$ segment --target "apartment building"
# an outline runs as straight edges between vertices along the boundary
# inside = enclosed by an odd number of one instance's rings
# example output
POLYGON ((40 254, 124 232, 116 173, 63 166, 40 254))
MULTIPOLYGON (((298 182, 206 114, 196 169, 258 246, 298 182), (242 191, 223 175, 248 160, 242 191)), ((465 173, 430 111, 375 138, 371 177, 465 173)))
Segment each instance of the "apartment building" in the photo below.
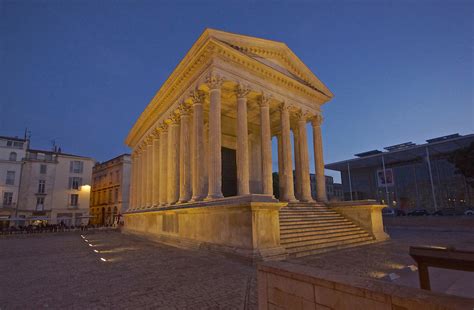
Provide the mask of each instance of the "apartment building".
POLYGON ((91 218, 91 223, 95 225, 111 225, 117 222, 121 214, 127 210, 129 205, 130 178, 131 162, 131 158, 130 154, 122 154, 122 155, 101 163, 97 163, 93 168, 92 178, 93 178, 91 194, 90 212, 91 218))
POLYGON ((25 157, 26 152, 29 143, 27 139, 23 139, 16 137, 10 137, 0 136, 0 192, 1 196, 0 205, 0 228, 9 226, 12 218, 15 214, 17 206, 20 183, 20 178, 23 165, 22 159, 25 157))

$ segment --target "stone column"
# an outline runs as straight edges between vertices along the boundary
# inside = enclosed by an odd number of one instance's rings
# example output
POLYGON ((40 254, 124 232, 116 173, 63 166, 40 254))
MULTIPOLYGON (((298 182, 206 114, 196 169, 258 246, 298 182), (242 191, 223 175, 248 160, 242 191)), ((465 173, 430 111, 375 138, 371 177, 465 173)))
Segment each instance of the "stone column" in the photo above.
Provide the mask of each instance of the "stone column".
POLYGON ((281 110, 282 142, 283 171, 284 185, 283 191, 283 195, 280 195, 280 200, 292 202, 296 201, 294 194, 293 169, 291 150, 290 125, 289 107, 286 103, 282 103, 280 111, 281 110))
POLYGON ((191 141, 189 124, 190 122, 189 107, 183 104, 180 110, 181 111, 180 122, 180 154, 179 160, 180 164, 179 179, 180 183, 179 188, 180 189, 179 196, 179 202, 182 203, 186 202, 190 200, 192 196, 191 177, 191 141))
POLYGON ((301 200, 301 172, 300 151, 299 132, 298 128, 297 128, 293 130, 294 143, 293 148, 294 146, 294 158, 295 166, 294 170, 295 176, 294 174, 294 179, 295 185, 294 183, 295 191, 295 196, 297 200, 301 200))
POLYGON ((273 189, 272 166, 272 144, 270 114, 269 102, 269 98, 262 95, 260 99, 260 110, 261 132, 261 147, 262 169, 262 186, 263 194, 273 196, 273 189))
POLYGON ((285 181, 283 175, 283 156, 282 147, 283 149, 282 142, 282 137, 280 133, 277 137, 278 158, 278 170, 279 190, 279 200, 283 199, 282 198, 284 185, 285 181))
POLYGON ((315 163, 316 187, 317 196, 317 200, 323 202, 327 202, 327 199, 325 183, 323 152, 322 144, 321 125, 323 119, 321 115, 318 115, 313 118, 312 122, 313 134, 314 157, 315 163))
POLYGON ((160 138, 160 174, 159 187, 160 185, 159 192, 159 202, 162 206, 167 204, 167 187, 168 179, 167 181, 168 174, 167 170, 168 166, 167 156, 168 152, 167 153, 168 143, 168 126, 169 125, 165 124, 161 127, 160 138))
POLYGON ((201 91, 196 90, 192 93, 193 107, 193 137, 192 141, 193 145, 192 150, 193 151, 192 158, 192 201, 199 201, 205 198, 204 185, 204 166, 207 162, 204 155, 204 126, 203 107, 204 97, 201 91))
POLYGON ((148 141, 147 150, 147 154, 146 172, 147 178, 146 197, 147 201, 146 205, 147 207, 151 207, 153 203, 152 204, 153 198, 153 167, 154 163, 153 160, 154 156, 153 151, 154 153, 153 144, 153 140, 151 137, 148 141))
POLYGON ((221 91, 222 79, 217 76, 213 75, 208 77, 207 82, 210 89, 209 125, 209 159, 208 172, 209 174, 208 195, 206 199, 211 200, 223 197, 222 190, 221 143, 221 91))
POLYGON ((135 171, 136 187, 135 191, 136 197, 136 202, 135 209, 139 209, 141 206, 142 201, 141 196, 141 190, 142 186, 141 177, 141 169, 142 155, 142 151, 139 149, 137 152, 136 173, 135 171))
POLYGON ((237 166, 237 192, 238 196, 250 194, 249 183, 249 157, 248 134, 247 107, 247 96, 249 92, 248 88, 242 85, 238 85, 236 93, 237 97, 237 148, 236 152, 237 166))
MULTIPOLYGON (((137 158, 136 153, 137 152, 133 151, 132 156, 131 174, 130 189, 130 199, 129 210, 134 210, 136 206, 136 193, 135 193, 137 185, 136 182, 136 178, 135 178, 137 166, 137 158)), ((94 204, 96 204, 95 201, 96 201, 94 198, 94 204)))
POLYGON ((147 203, 147 199, 146 195, 147 189, 147 173, 146 169, 147 165, 147 159, 148 155, 146 143, 144 143, 143 148, 141 163, 141 171, 140 169, 141 175, 140 174, 141 182, 141 204, 140 208, 145 208, 147 203))
POLYGON ((179 197, 179 145, 180 147, 179 138, 179 116, 174 116, 171 124, 169 129, 168 138, 168 177, 168 196, 167 198, 168 204, 174 204, 178 201, 179 197))
POLYGON ((299 175, 301 179, 300 181, 301 189, 300 196, 300 200, 304 202, 308 202, 312 201, 311 193, 310 176, 309 162, 308 149, 307 135, 306 124, 306 119, 303 114, 299 113, 297 117, 297 121, 299 136, 299 167, 301 171, 299 175))
POLYGON ((160 173, 160 166, 159 168, 160 162, 160 146, 159 133, 155 131, 155 136, 153 140, 153 173, 152 204, 154 207, 159 206, 160 202, 159 201, 159 195, 160 173))

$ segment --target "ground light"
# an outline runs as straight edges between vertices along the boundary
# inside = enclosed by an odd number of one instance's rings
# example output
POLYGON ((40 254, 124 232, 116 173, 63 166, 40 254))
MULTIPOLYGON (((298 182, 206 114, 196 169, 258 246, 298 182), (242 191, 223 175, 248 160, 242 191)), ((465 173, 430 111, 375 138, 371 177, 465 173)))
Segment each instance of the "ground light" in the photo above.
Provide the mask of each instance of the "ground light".
POLYGON ((89 246, 92 247, 93 247, 93 245, 89 243, 89 246))
POLYGON ((106 259, 101 257, 100 260, 104 262, 108 261, 106 259))
POLYGON ((99 253, 99 251, 95 249, 93 250, 95 253, 99 253))

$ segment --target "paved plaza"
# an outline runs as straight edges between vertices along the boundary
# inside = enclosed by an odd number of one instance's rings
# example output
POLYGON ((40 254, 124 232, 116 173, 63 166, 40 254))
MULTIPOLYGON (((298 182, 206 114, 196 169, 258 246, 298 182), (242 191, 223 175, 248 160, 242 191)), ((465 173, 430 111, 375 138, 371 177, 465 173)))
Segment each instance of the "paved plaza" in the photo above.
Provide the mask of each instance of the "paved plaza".
MULTIPOLYGON (((179 249, 110 231, 85 234, 88 242, 83 241, 79 233, 52 234, 4 237, 0 239, 0 265, 2 269, 2 280, 0 284, 0 309, 39 308, 151 308, 174 309, 256 309, 256 288, 255 267, 238 260, 204 252, 179 249), (103 262, 100 258, 108 260, 103 262)), ((381 277, 393 272, 401 277, 392 283, 413 286, 418 286, 416 272, 400 269, 414 263, 408 255, 408 245, 415 244, 453 245, 460 248, 474 248, 474 232, 449 232, 397 229, 390 232, 393 239, 387 242, 293 260, 294 262, 364 277, 381 277)), ((472 274, 435 270, 432 274, 433 289, 459 295, 469 296, 474 291, 472 274)))

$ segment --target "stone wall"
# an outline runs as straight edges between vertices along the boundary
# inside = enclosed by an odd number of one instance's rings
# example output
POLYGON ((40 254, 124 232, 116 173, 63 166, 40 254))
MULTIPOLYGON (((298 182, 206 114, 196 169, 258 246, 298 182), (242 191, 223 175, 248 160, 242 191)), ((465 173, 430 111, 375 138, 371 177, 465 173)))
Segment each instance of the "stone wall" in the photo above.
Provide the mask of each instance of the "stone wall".
POLYGON ((467 309, 472 310, 474 306, 474 299, 460 297, 432 292, 408 287, 399 286, 373 279, 366 279, 337 274, 326 271, 305 266, 282 262, 266 262, 258 266, 258 304, 260 310, 273 309, 289 309, 293 310, 306 309, 376 310, 407 310, 412 309, 416 310, 433 309, 467 309))
POLYGON ((183 207, 168 208, 164 210, 154 210, 125 213, 123 232, 142 236, 158 241, 185 248, 201 248, 242 257, 255 261, 271 259, 281 259, 286 257, 286 250, 280 247, 279 210, 285 203, 254 202, 238 203, 206 205, 202 202, 196 206, 191 204, 183 207))
POLYGON ((378 241, 383 241, 389 239, 389 236, 385 233, 381 210, 387 206, 378 204, 376 201, 370 200, 362 200, 360 201, 336 202, 329 203, 329 206, 334 210, 365 230, 369 233, 378 241))

